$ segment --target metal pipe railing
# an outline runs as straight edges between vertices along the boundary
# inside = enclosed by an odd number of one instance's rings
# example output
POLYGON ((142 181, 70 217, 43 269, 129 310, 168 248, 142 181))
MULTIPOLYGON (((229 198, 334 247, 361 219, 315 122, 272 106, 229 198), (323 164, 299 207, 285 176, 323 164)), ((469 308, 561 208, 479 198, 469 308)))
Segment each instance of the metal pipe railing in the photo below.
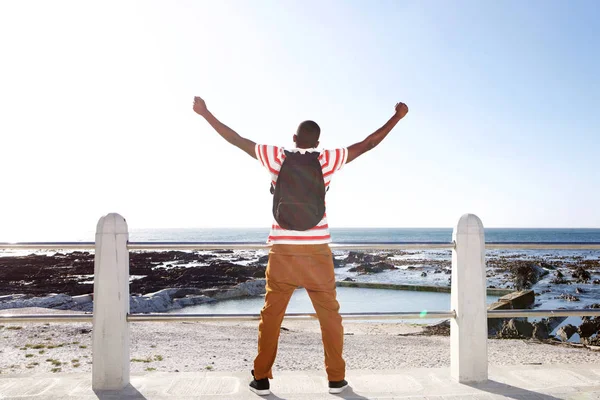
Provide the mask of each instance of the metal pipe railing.
POLYGON ((600 309, 590 309, 568 310, 564 309, 556 310, 518 310, 514 309, 512 310, 492 310, 487 312, 488 318, 510 318, 527 317, 531 318, 536 317, 569 317, 574 316, 578 317, 589 316, 600 316, 600 309))
MULTIPOLYGON (((217 242, 213 243, 205 242, 129 242, 127 246, 129 250, 221 250, 225 249, 238 250, 267 250, 270 246, 261 243, 217 242)), ((454 243, 422 242, 379 242, 375 243, 334 243, 330 245, 333 250, 416 250, 445 249, 450 250, 454 248, 454 243)), ((558 242, 550 243, 538 242, 524 243, 502 242, 487 242, 485 248, 494 250, 503 249, 526 250, 546 249, 561 250, 600 250, 600 243, 570 242, 558 242)), ((0 243, 0 250, 62 250, 66 249, 77 250, 95 250, 95 242, 19 242, 17 243, 0 243)))
MULTIPOLYGON (((217 321, 251 321, 260 319, 260 314, 184 314, 178 313, 162 314, 153 313, 149 314, 127 314, 127 322, 148 322, 217 321)), ((365 320, 442 319, 455 318, 457 314, 453 311, 423 311, 419 312, 398 312, 344 313, 340 314, 344 320, 365 320)), ((593 316, 600 317, 600 309, 572 309, 570 310, 493 310, 487 312, 487 319, 502 318, 562 317, 573 317, 593 316)), ((0 323, 27 323, 92 322, 93 314, 6 314, 0 316, 0 323)), ((315 313, 290 313, 285 315, 286 319, 305 320, 313 320, 318 318, 315 313)))
MULTIPOLYGON (((260 314, 183 314, 179 313, 163 314, 152 313, 150 314, 127 314, 127 322, 151 322, 216 321, 247 321, 260 320, 260 314)), ((433 319, 454 318, 456 314, 452 311, 425 311, 421 312, 384 312, 362 313, 341 313, 342 318, 346 320, 373 320, 396 319, 433 319)), ((92 322, 93 314, 8 314, 6 315, 0 315, 0 323, 23 323, 32 322, 36 323, 65 322, 92 322)), ((284 318, 299 320, 312 320, 317 319, 317 315, 312 313, 287 313, 284 318)))

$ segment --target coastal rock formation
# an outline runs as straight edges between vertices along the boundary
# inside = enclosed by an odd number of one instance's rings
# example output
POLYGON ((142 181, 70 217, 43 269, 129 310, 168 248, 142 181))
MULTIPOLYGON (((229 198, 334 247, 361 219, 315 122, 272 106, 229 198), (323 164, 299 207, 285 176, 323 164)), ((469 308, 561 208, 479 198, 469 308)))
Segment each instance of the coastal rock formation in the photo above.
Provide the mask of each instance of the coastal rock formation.
POLYGON ((532 337, 533 337, 540 340, 544 340, 549 338, 550 329, 546 320, 543 320, 533 323, 533 328, 532 337))
POLYGON ((259 258, 255 263, 255 264, 260 265, 267 266, 269 258, 269 256, 268 255, 264 255, 260 257, 259 258))
MULTIPOLYGON (((223 290, 224 289, 217 289, 211 297, 217 300, 222 300, 241 297, 250 297, 262 295, 266 293, 266 279, 260 279, 258 280, 248 281, 237 285, 231 288, 223 290)), ((208 291, 204 291, 204 293, 208 294, 208 291)))
MULTIPOLYGON (((224 289, 173 288, 164 289, 157 292, 144 295, 134 295, 130 297, 130 313, 143 313, 164 312, 190 306, 227 299, 249 296, 257 296, 265 293, 265 279, 249 281, 224 289)), ((3 296, 0 300, 0 310, 16 308, 35 307, 93 312, 93 295, 71 297, 65 294, 52 294, 48 296, 28 298, 24 295, 3 296)))
POLYGON ((576 283, 586 283, 590 281, 591 277, 590 273, 581 266, 578 266, 575 271, 572 272, 572 277, 575 279, 576 283))
POLYGON ((338 259, 334 256, 336 255, 333 255, 333 260, 334 268, 339 268, 344 267, 346 263, 344 262, 346 261, 338 259))
POLYGON ((130 313, 143 313, 164 312, 181 308, 184 306, 195 305, 215 301, 215 300, 203 295, 194 296, 181 294, 181 289, 165 289, 157 292, 141 296, 131 296, 130 301, 130 313))
MULTIPOLYGON (((187 287, 206 288, 230 286, 258 278, 264 278, 265 266, 257 265, 241 265, 217 259, 215 254, 177 251, 168 251, 164 252, 130 252, 130 274, 132 278, 129 292, 136 294, 154 293, 167 288, 180 288, 187 287)), ((44 296, 54 293, 61 293, 71 296, 87 294, 93 292, 94 254, 87 252, 74 251, 70 253, 42 254, 33 254, 15 257, 0 257, 0 296, 21 293, 29 297, 44 296)))
POLYGON ((514 284, 515 289, 522 290, 531 288, 534 284, 538 282, 541 277, 548 274, 548 271, 543 268, 538 264, 522 261, 518 261, 520 262, 515 262, 511 269, 512 275, 513 275, 512 279, 514 284))
POLYGON ((528 338, 532 338, 534 330, 534 326, 530 323, 524 320, 518 319, 513 318, 508 321, 504 321, 502 328, 498 335, 499 338, 507 339, 528 338))
POLYGON ((398 268, 393 265, 386 262, 379 262, 377 263, 366 263, 349 269, 348 272, 355 272, 359 274, 370 274, 382 272, 386 270, 394 270, 398 268))
POLYGON ((426 336, 449 336, 450 334, 451 324, 450 320, 444 320, 444 321, 434 324, 423 327, 423 331, 422 334, 426 336))
POLYGON ((159 267, 145 271, 145 277, 131 281, 130 288, 131 293, 152 293, 167 287, 189 287, 204 288, 228 286, 233 285, 257 278, 264 278, 265 274, 265 268, 258 266, 248 266, 240 265, 228 262, 215 261, 206 266, 194 267, 159 267))
POLYGON ((81 304, 73 300, 73 297, 65 294, 53 294, 43 297, 39 297, 27 298, 26 295, 20 294, 19 295, 5 296, 0 300, 0 310, 5 309, 17 308, 36 307, 58 309, 76 309, 81 304))
POLYGON ((578 328, 573 325, 569 324, 563 326, 557 331, 557 335, 561 338, 561 340, 566 342, 567 341, 578 331, 578 328))
POLYGON ((591 337, 597 333, 600 328, 600 322, 594 318, 589 318, 591 319, 584 320, 578 329, 578 333, 582 339, 591 337))
POLYGON ((559 296, 555 298, 560 299, 561 299, 572 302, 578 302, 581 300, 576 296, 570 294, 564 293, 559 296))
POLYGON ((387 254, 386 256, 370 254, 361 252, 349 251, 348 255, 344 261, 346 263, 374 263, 381 262, 387 259, 387 254))

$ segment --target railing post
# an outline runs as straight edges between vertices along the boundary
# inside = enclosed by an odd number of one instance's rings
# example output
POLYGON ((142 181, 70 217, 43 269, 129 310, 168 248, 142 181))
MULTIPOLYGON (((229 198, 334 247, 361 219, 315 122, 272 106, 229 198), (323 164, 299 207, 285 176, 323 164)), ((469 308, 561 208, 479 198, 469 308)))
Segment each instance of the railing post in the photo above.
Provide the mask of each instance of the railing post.
POLYGON ((483 224, 477 216, 472 214, 465 214, 460 219, 453 232, 453 240, 455 244, 452 256, 451 308, 456 312, 456 318, 451 320, 451 376, 460 383, 475 382, 481 382, 488 379, 487 330, 486 287, 485 254, 485 241, 483 224))
POLYGON ((129 289, 129 255, 127 246, 128 238, 128 228, 125 219, 118 214, 112 213, 101 218, 97 226, 95 248, 94 279, 93 330, 92 339, 93 343, 92 388, 96 390, 120 390, 129 384, 130 376, 130 341, 127 317, 130 302, 129 289))

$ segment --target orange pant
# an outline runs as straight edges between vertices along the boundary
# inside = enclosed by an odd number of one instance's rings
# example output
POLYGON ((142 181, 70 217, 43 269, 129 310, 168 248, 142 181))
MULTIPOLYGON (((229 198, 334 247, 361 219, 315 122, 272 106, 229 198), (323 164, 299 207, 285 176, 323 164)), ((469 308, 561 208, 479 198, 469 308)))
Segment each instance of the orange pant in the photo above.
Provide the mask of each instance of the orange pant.
POLYGON ((290 245, 276 244, 271 247, 266 274, 266 289, 265 304, 261 312, 258 340, 258 354, 254 362, 254 375, 256 379, 273 378, 272 369, 276 356, 281 324, 289 301, 295 289, 300 285, 307 290, 320 323, 325 356, 325 366, 329 381, 339 381, 345 378, 345 363, 342 357, 344 335, 341 316, 339 314, 339 304, 336 299, 336 289, 332 254, 328 244, 308 245, 290 245))

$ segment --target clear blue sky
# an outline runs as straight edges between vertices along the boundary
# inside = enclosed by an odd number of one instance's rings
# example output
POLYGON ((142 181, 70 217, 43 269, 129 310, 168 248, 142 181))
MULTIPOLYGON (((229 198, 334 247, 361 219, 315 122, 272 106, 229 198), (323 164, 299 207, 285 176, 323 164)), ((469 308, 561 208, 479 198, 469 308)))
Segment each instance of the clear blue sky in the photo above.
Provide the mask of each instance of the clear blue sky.
POLYGON ((487 227, 600 227, 600 110, 600 3, 595 1, 452 1, 262 1, 16 2, 0 2, 1 68, 0 80, 2 193, 0 203, 0 239, 26 238, 30 232, 79 231, 93 229, 98 218, 109 211, 123 214, 132 228, 155 227, 267 226, 271 223, 268 175, 253 159, 224 142, 191 108, 193 95, 201 95, 215 115, 245 136, 259 143, 288 145, 299 121, 314 118, 322 127, 322 145, 329 148, 347 146, 362 139, 389 119, 398 100, 407 103, 411 112, 379 147, 355 161, 334 177, 328 200, 330 226, 452 227, 463 212, 477 213, 487 227))

